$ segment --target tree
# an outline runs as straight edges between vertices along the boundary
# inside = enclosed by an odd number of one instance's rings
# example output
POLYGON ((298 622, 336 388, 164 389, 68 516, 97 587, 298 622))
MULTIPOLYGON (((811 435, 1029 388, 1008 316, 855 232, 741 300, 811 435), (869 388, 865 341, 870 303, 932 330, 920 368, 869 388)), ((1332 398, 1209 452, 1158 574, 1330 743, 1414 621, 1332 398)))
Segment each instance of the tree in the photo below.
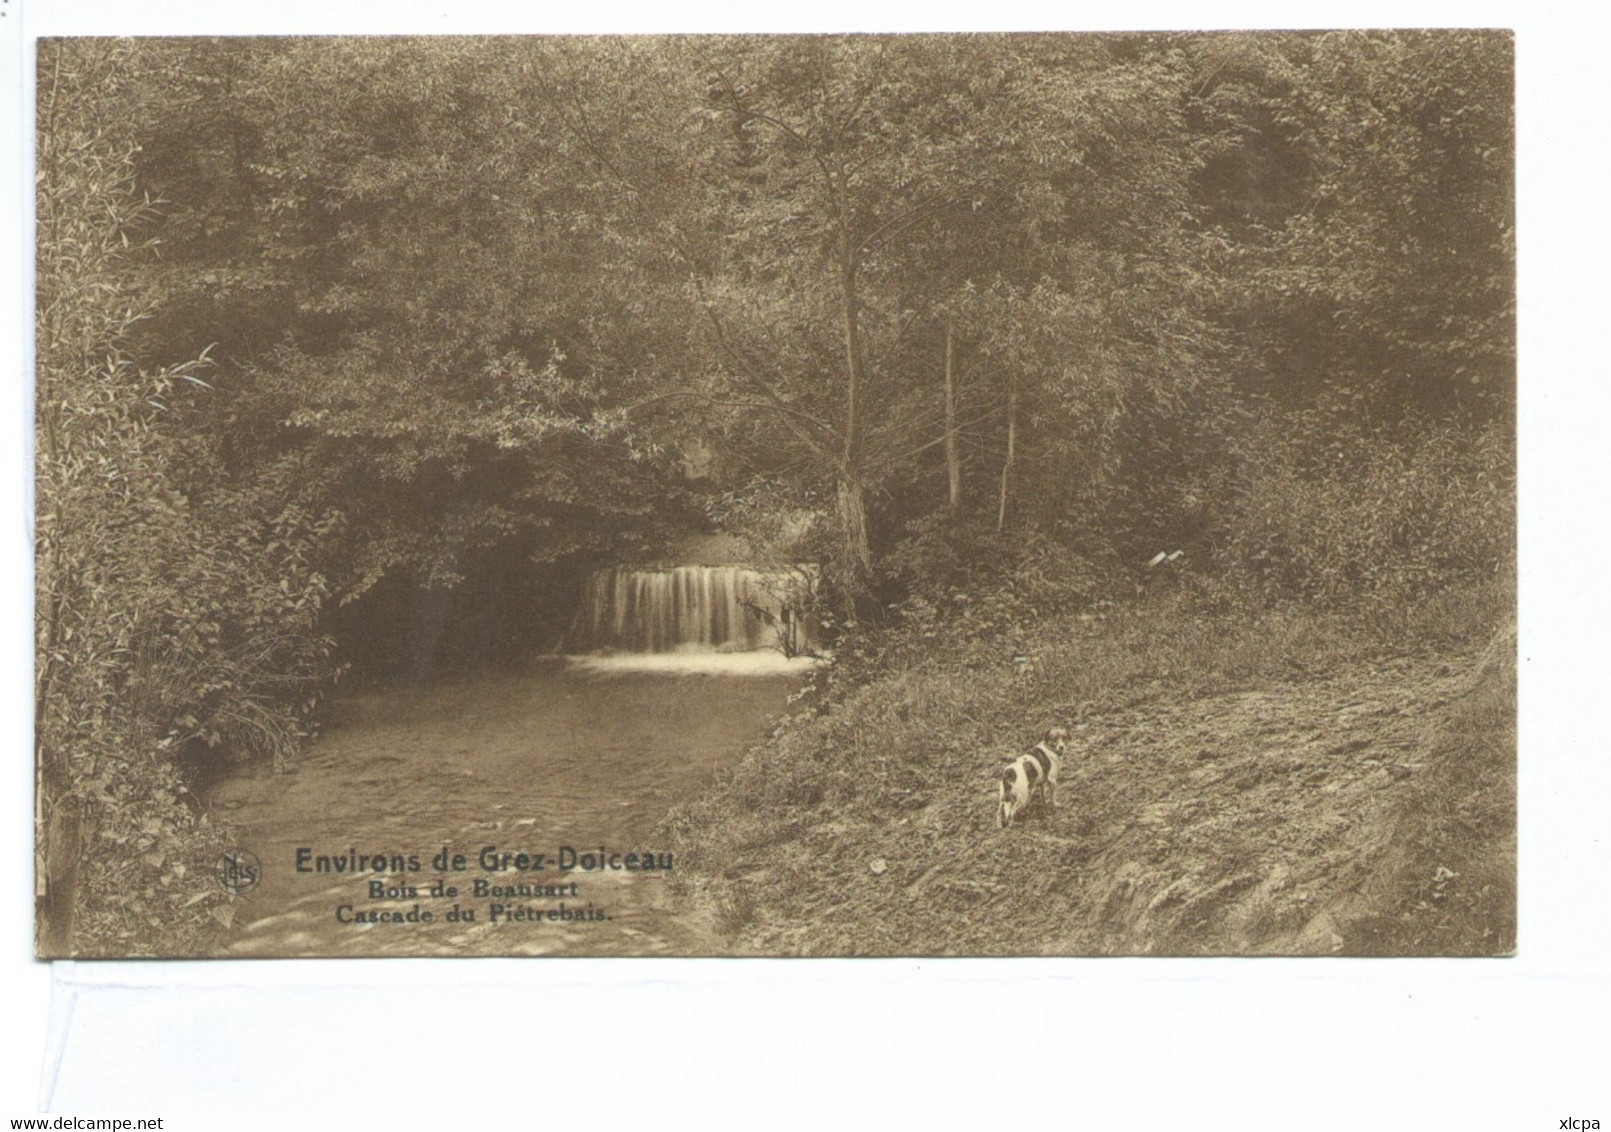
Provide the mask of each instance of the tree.
MULTIPOLYGON (((961 489, 957 390, 947 419, 934 377, 949 334, 955 387, 957 332, 966 322, 973 356, 999 379, 1004 403, 968 406, 1018 443, 1021 402, 1040 408, 1061 400, 1080 436, 1090 437, 1092 420, 1077 419, 1093 397, 1178 402, 1203 368, 1189 351, 1203 335, 1200 314, 1168 309, 1197 269, 1178 258, 1194 220, 1184 195, 1197 158, 1185 140, 1181 105, 1187 69, 1170 44, 1002 37, 901 37, 637 42, 577 47, 543 85, 554 111, 622 212, 619 243, 666 280, 685 278, 690 394, 767 417, 835 501, 839 577, 847 595, 867 593, 878 543, 868 498, 892 492, 915 457, 948 444, 948 480, 961 489), (1104 321, 1122 335, 1120 345, 1103 346, 1096 331, 1104 321), (1029 318, 1056 310, 1055 325, 1035 327, 1029 318)), ((1113 444, 1097 444, 1095 468, 1117 458, 1113 444)))
POLYGON ((529 77, 542 52, 538 41, 265 41, 160 45, 164 95, 149 111, 144 177, 178 195, 167 279, 177 314, 152 334, 182 340, 219 323, 250 328, 221 349, 216 415, 198 428, 228 435, 226 481, 247 481, 283 464, 309 473, 280 478, 300 507, 343 517, 320 548, 319 562, 340 603, 356 602, 388 576, 431 590, 450 590, 520 545, 530 568, 604 549, 625 526, 648 527, 669 495, 655 442, 629 430, 618 408, 641 390, 631 377, 653 340, 635 329, 634 298, 608 282, 620 266, 599 253, 598 229, 575 204, 580 191, 532 103, 529 77))
POLYGON ((1222 203, 1218 214, 1242 253, 1235 267, 1237 319, 1256 334, 1250 387, 1267 389, 1289 406, 1325 405, 1339 427, 1396 428, 1403 421, 1456 414, 1508 419, 1514 364, 1514 214, 1512 42, 1507 33, 1464 31, 1278 35, 1232 46, 1212 40, 1214 68, 1205 77, 1205 105, 1214 105, 1243 139, 1206 189, 1222 203), (1269 188, 1229 197, 1236 182, 1269 188))
POLYGON ((1512 547, 1514 326, 1512 47, 1508 33, 1462 31, 1211 37, 1200 44, 1205 109, 1236 139, 1204 179, 1203 193, 1227 243, 1219 317, 1243 333, 1237 400, 1223 420, 1221 448, 1232 457, 1214 492, 1224 499, 1215 536, 1228 562, 1243 566, 1269 596, 1345 600, 1419 595, 1464 577, 1489 577, 1512 547))

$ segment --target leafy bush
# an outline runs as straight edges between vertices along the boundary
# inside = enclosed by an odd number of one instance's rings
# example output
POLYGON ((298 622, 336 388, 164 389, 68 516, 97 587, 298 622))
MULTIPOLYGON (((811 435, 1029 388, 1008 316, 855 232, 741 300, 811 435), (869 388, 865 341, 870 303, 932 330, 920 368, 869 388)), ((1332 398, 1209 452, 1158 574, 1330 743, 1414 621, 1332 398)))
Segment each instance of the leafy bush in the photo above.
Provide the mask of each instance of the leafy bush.
POLYGON ((1514 456, 1508 433, 1496 424, 1474 434, 1446 426, 1428 427, 1403 440, 1332 436, 1323 441, 1309 437, 1315 423, 1306 421, 1279 442, 1269 444, 1245 469, 1235 513, 1218 546, 1221 561, 1231 569, 1230 585, 1267 603, 1293 599, 1315 600, 1327 605, 1370 604, 1396 606, 1493 575, 1515 554, 1514 456))
POLYGON ((134 189, 132 142, 118 136, 116 106, 126 77, 128 45, 98 42, 43 50, 41 63, 56 72, 41 105, 37 416, 37 647, 35 733, 40 779, 41 941, 52 954, 179 952, 194 946, 216 888, 194 860, 213 837, 188 803, 180 755, 200 748, 284 757, 294 752, 324 680, 329 643, 315 629, 326 586, 313 564, 315 543, 340 519, 288 506, 271 476, 245 487, 198 492, 182 486, 177 470, 200 460, 171 421, 183 412, 185 390, 206 396, 206 357, 153 371, 143 370, 128 346, 143 307, 141 230, 154 218, 154 205, 134 189), (116 862, 76 880, 82 859, 116 862))
POLYGON ((1014 529, 1002 532, 982 523, 953 520, 944 512, 911 522, 905 535, 884 559, 885 571, 902 592, 933 602, 953 601, 957 595, 978 597, 995 590, 1025 607, 1025 612, 1048 614, 1055 609, 1084 607, 1122 592, 1123 571, 1112 550, 1097 538, 1057 540, 1035 529, 1014 529))

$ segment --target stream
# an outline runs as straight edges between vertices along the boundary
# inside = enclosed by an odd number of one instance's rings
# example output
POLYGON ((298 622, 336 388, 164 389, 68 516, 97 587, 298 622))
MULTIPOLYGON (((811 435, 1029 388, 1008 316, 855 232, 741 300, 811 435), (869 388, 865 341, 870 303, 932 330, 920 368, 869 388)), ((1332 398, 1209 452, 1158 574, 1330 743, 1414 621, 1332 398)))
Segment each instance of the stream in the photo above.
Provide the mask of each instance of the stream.
POLYGON ((709 955, 719 949, 708 921, 679 902, 675 860, 653 832, 672 806, 699 796, 724 768, 767 733, 810 664, 765 652, 688 658, 654 655, 605 660, 541 658, 514 670, 476 673, 419 687, 371 688, 338 696, 326 731, 287 773, 247 766, 211 787, 206 802, 260 864, 258 883, 237 897, 228 954, 241 957, 442 955, 709 955))

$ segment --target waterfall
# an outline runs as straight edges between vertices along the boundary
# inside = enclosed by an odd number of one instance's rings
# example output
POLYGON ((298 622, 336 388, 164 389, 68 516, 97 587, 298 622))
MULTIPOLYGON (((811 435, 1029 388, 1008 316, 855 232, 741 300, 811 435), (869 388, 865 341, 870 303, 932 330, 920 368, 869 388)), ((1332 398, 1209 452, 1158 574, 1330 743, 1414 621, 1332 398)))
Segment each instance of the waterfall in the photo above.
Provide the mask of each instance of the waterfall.
POLYGON ((733 652, 773 649, 792 655, 811 652, 817 645, 814 621, 803 610, 816 584, 814 567, 766 571, 738 566, 688 566, 665 569, 615 569, 596 572, 590 577, 571 643, 572 651, 610 650, 643 653, 698 652, 733 652))

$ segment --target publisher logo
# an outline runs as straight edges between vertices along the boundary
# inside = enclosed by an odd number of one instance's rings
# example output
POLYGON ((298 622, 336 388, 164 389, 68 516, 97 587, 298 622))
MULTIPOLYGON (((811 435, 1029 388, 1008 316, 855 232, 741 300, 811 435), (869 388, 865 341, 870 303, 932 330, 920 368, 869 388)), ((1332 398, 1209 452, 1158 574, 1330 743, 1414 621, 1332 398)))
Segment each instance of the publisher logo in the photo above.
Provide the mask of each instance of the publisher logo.
POLYGON ((216 865, 216 874, 219 885, 226 892, 237 895, 255 888, 261 879, 261 866, 257 855, 245 850, 232 850, 221 855, 216 865))

